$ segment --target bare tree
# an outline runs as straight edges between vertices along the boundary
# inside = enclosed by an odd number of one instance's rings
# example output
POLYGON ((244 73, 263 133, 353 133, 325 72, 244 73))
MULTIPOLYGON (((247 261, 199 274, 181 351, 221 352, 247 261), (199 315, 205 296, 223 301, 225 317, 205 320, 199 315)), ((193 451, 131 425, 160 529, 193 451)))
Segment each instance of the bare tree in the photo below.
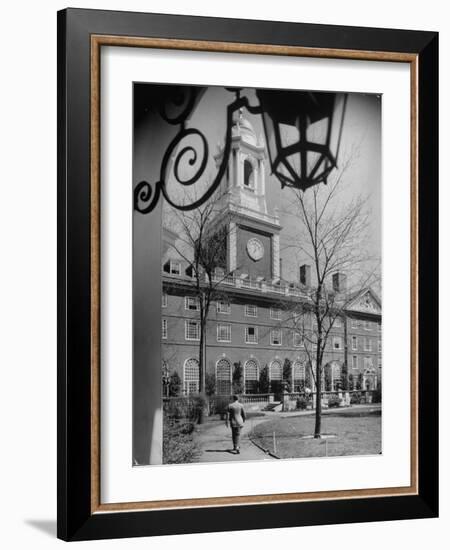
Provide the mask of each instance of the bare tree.
POLYGON ((314 437, 321 438, 322 396, 322 383, 324 368, 324 354, 336 320, 340 318, 345 321, 346 308, 358 293, 373 284, 379 279, 378 270, 379 261, 368 251, 370 224, 370 213, 367 196, 352 196, 345 181, 345 176, 352 161, 352 156, 348 156, 342 167, 326 185, 320 184, 305 191, 297 190, 292 191, 293 199, 286 213, 294 216, 297 221, 296 232, 290 237, 287 247, 294 250, 311 265, 315 283, 305 290, 307 297, 290 305, 294 327, 303 336, 305 349, 316 391, 316 403, 314 437), (345 288, 330 283, 335 274, 346 279, 345 288))
MULTIPOLYGON (((165 214, 164 219, 178 235, 176 242, 172 246, 177 253, 188 265, 189 274, 192 279, 192 294, 196 299, 198 304, 200 332, 199 345, 199 369, 200 373, 199 390, 201 394, 205 391, 205 379, 206 331, 208 318, 212 304, 216 301, 226 300, 227 298, 221 287, 226 278, 232 274, 227 271, 227 263, 226 254, 228 237, 232 220, 232 214, 224 207, 226 194, 219 191, 203 204, 194 210, 184 211, 172 208, 165 214)), ((191 196, 188 202, 193 202, 191 196)))

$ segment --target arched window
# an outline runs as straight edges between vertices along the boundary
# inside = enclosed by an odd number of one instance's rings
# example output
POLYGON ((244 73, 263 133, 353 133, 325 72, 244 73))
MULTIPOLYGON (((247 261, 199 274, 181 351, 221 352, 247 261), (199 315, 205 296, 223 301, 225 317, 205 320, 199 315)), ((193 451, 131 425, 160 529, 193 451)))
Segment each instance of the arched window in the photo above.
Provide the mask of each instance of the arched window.
POLYGON ((197 359, 193 358, 190 358, 185 361, 183 371, 183 385, 184 393, 187 395, 200 392, 199 391, 200 371, 199 367, 199 363, 197 359))
POLYGON ((292 370, 293 392, 299 392, 303 391, 305 387, 306 377, 306 371, 305 364, 298 361, 293 362, 292 370))
POLYGON ((259 375, 259 367, 257 361, 254 359, 249 359, 244 366, 245 393, 248 394, 257 393, 258 389, 259 375))
POLYGON ((216 362, 216 394, 221 395, 231 395, 231 364, 229 360, 225 358, 222 358, 216 362))
POLYGON ((245 160, 244 163, 244 188, 250 191, 254 192, 255 190, 255 172, 252 164, 249 160, 245 160))
POLYGON ((270 365, 269 371, 270 385, 272 392, 279 391, 281 390, 282 374, 282 365, 278 360, 274 360, 270 365))

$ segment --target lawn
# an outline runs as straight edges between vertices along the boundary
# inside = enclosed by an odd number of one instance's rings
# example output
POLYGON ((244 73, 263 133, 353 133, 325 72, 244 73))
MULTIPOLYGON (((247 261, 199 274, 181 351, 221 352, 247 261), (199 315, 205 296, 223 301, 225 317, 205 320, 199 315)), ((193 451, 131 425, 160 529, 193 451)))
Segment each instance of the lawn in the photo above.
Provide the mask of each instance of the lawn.
POLYGON ((328 412, 322 416, 322 434, 328 436, 335 436, 322 439, 302 438, 306 436, 311 436, 314 432, 315 419, 313 415, 288 418, 276 418, 260 424, 255 427, 251 438, 260 446, 275 454, 280 458, 293 458, 356 455, 372 455, 381 453, 381 411, 368 412, 364 413, 349 411, 340 413, 334 413, 328 412))

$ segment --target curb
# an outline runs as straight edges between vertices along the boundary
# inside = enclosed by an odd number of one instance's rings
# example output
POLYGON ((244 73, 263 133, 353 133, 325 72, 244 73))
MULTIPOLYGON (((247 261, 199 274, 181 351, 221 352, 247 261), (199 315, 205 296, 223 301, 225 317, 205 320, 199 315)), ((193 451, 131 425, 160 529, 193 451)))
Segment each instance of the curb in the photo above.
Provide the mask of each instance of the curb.
POLYGON ((267 454, 273 458, 278 459, 282 459, 274 453, 265 448, 261 445, 255 442, 250 436, 251 435, 249 432, 249 439, 252 443, 254 445, 261 450, 266 454, 267 454))

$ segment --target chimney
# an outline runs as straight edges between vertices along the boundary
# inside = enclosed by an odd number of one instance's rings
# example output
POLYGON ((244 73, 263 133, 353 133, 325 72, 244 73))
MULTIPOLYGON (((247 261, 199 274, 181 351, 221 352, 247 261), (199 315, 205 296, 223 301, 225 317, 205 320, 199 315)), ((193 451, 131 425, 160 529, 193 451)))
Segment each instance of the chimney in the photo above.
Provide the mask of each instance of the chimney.
POLYGON ((341 293, 346 291, 346 282, 347 276, 342 273, 337 272, 333 274, 332 278, 332 282, 333 290, 337 293, 341 293))
POLYGON ((300 283, 307 287, 311 287, 311 266, 306 264, 305 264, 301 266, 300 267, 300 283))

